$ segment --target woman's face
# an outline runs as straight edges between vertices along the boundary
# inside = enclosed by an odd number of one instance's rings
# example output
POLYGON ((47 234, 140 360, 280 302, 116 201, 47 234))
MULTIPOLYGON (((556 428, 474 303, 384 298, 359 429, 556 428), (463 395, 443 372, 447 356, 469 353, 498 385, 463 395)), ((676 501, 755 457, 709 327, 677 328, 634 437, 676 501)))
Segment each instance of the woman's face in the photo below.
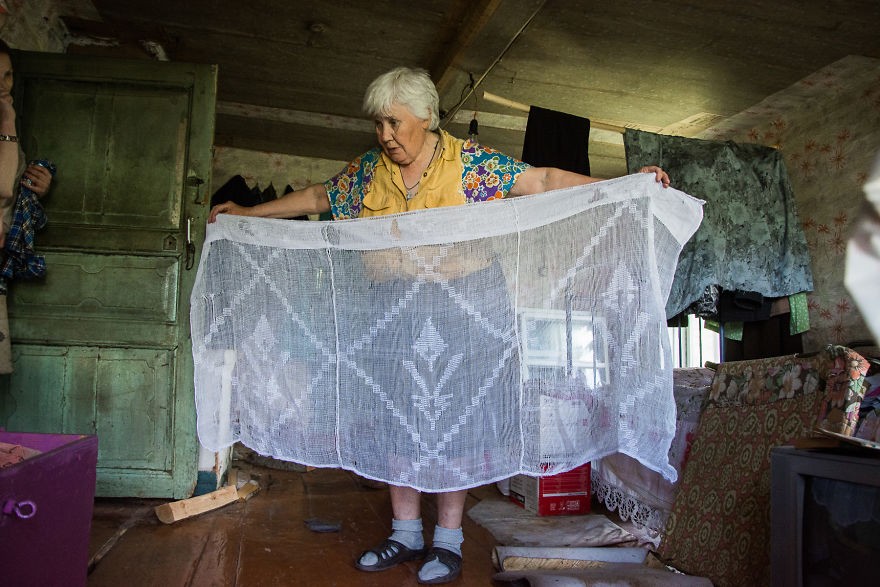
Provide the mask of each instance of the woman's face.
POLYGON ((430 120, 421 119, 412 114, 407 106, 393 103, 388 116, 380 116, 375 119, 377 138, 380 145, 389 158, 400 165, 406 166, 416 159, 424 146, 430 120))
POLYGON ((12 98, 11 93, 13 82, 13 71, 11 61, 9 55, 4 53, 0 53, 0 100, 12 103, 12 98))

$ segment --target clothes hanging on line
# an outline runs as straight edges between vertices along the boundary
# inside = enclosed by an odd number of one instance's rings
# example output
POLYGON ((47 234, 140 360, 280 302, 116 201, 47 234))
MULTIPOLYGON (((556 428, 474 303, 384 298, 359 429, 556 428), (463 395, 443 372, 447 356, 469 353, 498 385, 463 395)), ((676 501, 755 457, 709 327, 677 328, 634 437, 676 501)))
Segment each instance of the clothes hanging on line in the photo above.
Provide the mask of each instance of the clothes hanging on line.
POLYGON ((765 297, 776 298, 812 290, 813 286, 809 252, 782 155, 777 150, 759 145, 684 138, 627 129, 624 140, 628 170, 633 172, 645 165, 659 165, 669 174, 675 187, 706 201, 703 223, 682 251, 667 305, 667 315, 672 318, 702 296, 707 286, 716 285, 724 290, 757 292, 765 297))
POLYGON ((588 152, 590 129, 590 119, 531 105, 529 113, 522 154, 522 161, 538 167, 553 167, 585 175, 590 175, 590 166, 588 152))
MULTIPOLYGON (((276 190, 272 183, 262 191, 259 186, 249 187, 243 176, 237 175, 231 178, 212 194, 210 206, 214 206, 229 201, 241 206, 250 207, 278 198, 276 190)), ((294 191, 291 186, 286 185, 283 195, 294 191)), ((298 220, 308 220, 308 216, 302 216, 291 219, 298 220)))

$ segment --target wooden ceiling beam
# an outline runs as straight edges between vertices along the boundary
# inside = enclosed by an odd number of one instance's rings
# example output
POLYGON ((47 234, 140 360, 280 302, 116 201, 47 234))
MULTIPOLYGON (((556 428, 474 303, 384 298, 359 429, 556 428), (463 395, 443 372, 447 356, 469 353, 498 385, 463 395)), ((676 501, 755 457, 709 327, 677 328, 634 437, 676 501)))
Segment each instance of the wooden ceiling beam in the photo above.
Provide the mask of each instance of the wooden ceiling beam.
POLYGON ((96 53, 102 48, 122 48, 123 52, 107 53, 111 56, 138 57, 149 57, 163 61, 171 59, 171 55, 178 45, 178 40, 171 37, 160 24, 151 24, 140 26, 131 26, 124 22, 98 21, 63 15, 59 17, 66 28, 69 36, 67 45, 75 47, 72 52, 83 52, 79 48, 86 48, 96 53))
POLYGON ((450 11, 438 35, 440 40, 430 62, 428 69, 440 93, 450 81, 455 67, 470 46, 473 41, 486 25, 503 0, 477 0, 471 1, 457 2, 454 10, 450 11))

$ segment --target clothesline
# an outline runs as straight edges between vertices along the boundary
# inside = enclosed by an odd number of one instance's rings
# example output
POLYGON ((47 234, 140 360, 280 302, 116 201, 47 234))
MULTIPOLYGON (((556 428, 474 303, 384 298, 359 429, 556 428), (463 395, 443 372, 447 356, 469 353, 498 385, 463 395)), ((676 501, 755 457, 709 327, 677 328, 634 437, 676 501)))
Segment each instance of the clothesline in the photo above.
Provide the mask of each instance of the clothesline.
MULTIPOLYGON (((483 94, 483 99, 491 102, 525 112, 530 112, 530 106, 522 103, 518 102, 484 91, 483 94)), ((592 119, 590 119, 590 126, 593 128, 615 132, 623 134, 626 130, 625 126, 616 125, 592 119)))

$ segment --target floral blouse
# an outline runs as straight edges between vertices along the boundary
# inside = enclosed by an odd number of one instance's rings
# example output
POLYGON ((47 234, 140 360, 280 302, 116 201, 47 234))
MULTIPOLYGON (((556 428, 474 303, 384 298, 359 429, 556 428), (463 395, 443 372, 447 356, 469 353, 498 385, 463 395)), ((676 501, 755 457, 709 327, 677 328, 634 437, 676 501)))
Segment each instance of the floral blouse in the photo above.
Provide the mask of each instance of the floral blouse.
MULTIPOLYGON (((381 211, 377 213, 390 213, 418 207, 432 207, 485 201, 503 197, 509 192, 522 172, 528 169, 530 165, 492 149, 468 140, 457 139, 441 130, 443 152, 438 163, 430 165, 425 175, 438 174, 455 174, 460 177, 460 182, 450 177, 457 193, 437 199, 428 198, 423 204, 401 208, 389 208, 387 212, 381 211)), ((381 189, 395 192, 399 191, 392 180, 395 173, 399 174, 399 168, 382 152, 381 148, 376 147, 352 161, 339 173, 324 184, 330 201, 333 220, 356 218, 365 215, 364 202, 374 189, 381 189)), ((398 196, 405 198, 405 193, 401 192, 398 196)))

